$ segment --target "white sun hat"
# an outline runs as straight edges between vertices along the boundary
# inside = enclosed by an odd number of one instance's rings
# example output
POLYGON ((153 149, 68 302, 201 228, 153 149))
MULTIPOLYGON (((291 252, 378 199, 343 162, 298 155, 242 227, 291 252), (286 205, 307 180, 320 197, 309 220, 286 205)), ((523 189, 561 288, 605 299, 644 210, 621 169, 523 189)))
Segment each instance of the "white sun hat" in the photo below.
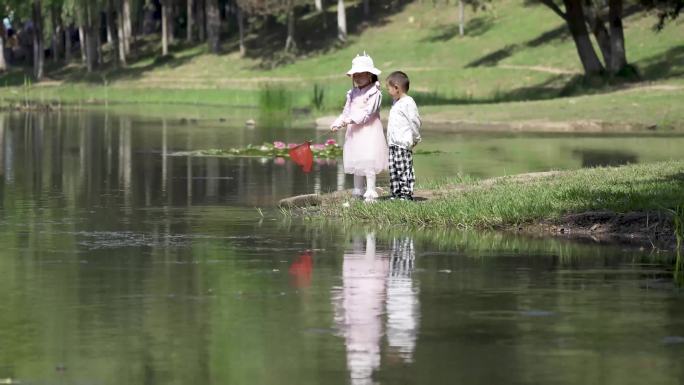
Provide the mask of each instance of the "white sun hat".
POLYGON ((374 66, 373 59, 364 52, 363 55, 358 55, 353 59, 352 63, 352 67, 347 73, 348 76, 353 76, 353 74, 358 73, 368 72, 375 75, 380 75, 381 71, 374 66))

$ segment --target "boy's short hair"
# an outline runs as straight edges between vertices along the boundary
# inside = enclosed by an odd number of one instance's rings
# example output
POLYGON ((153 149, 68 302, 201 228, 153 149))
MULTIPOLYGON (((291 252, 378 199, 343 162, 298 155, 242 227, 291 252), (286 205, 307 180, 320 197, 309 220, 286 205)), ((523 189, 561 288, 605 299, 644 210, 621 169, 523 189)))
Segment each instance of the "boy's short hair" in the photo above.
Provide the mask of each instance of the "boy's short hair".
POLYGON ((405 73, 401 71, 395 71, 390 74, 386 79, 389 84, 396 87, 400 88, 404 92, 409 92, 410 82, 409 77, 405 73))

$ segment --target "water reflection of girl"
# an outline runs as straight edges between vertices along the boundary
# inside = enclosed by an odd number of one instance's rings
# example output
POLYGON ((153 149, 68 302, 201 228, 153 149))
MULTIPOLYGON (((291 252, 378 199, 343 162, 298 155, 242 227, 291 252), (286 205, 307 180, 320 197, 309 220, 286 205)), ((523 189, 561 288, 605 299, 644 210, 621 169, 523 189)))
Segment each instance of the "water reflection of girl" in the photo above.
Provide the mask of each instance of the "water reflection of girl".
POLYGON ((376 255, 376 242, 374 233, 368 233, 366 237, 365 252, 362 239, 354 239, 351 252, 344 253, 342 288, 336 288, 333 297, 335 306, 336 324, 344 336, 347 353, 347 365, 351 376, 352 384, 372 384, 372 373, 380 367, 380 343, 383 332, 382 315, 387 310, 387 330, 389 346, 408 362, 412 360, 417 324, 417 291, 413 288, 410 272, 413 268, 414 252, 412 241, 408 239, 393 242, 389 258, 386 254, 376 255))

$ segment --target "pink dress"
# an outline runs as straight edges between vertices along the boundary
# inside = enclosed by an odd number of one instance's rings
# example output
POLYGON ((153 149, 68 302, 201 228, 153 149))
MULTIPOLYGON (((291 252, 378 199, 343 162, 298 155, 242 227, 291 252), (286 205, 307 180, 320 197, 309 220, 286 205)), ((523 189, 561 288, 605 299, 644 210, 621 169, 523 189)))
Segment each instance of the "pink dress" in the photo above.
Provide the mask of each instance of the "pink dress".
POLYGON ((343 112, 334 122, 332 126, 340 126, 345 122, 350 123, 347 128, 343 150, 343 161, 345 173, 363 176, 377 174, 388 168, 388 149, 379 112, 382 98, 379 81, 360 89, 355 87, 347 93, 346 103, 343 112))

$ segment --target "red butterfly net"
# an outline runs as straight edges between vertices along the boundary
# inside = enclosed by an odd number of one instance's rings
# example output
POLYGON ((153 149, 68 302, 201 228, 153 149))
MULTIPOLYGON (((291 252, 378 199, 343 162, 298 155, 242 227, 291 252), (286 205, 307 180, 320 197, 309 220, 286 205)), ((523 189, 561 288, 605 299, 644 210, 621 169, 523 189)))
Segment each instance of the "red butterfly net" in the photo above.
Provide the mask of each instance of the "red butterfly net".
POLYGON ((313 153, 310 147, 311 142, 307 141, 299 145, 290 149, 289 152, 290 157, 297 165, 301 166, 304 173, 307 173, 311 171, 313 164, 313 153))

